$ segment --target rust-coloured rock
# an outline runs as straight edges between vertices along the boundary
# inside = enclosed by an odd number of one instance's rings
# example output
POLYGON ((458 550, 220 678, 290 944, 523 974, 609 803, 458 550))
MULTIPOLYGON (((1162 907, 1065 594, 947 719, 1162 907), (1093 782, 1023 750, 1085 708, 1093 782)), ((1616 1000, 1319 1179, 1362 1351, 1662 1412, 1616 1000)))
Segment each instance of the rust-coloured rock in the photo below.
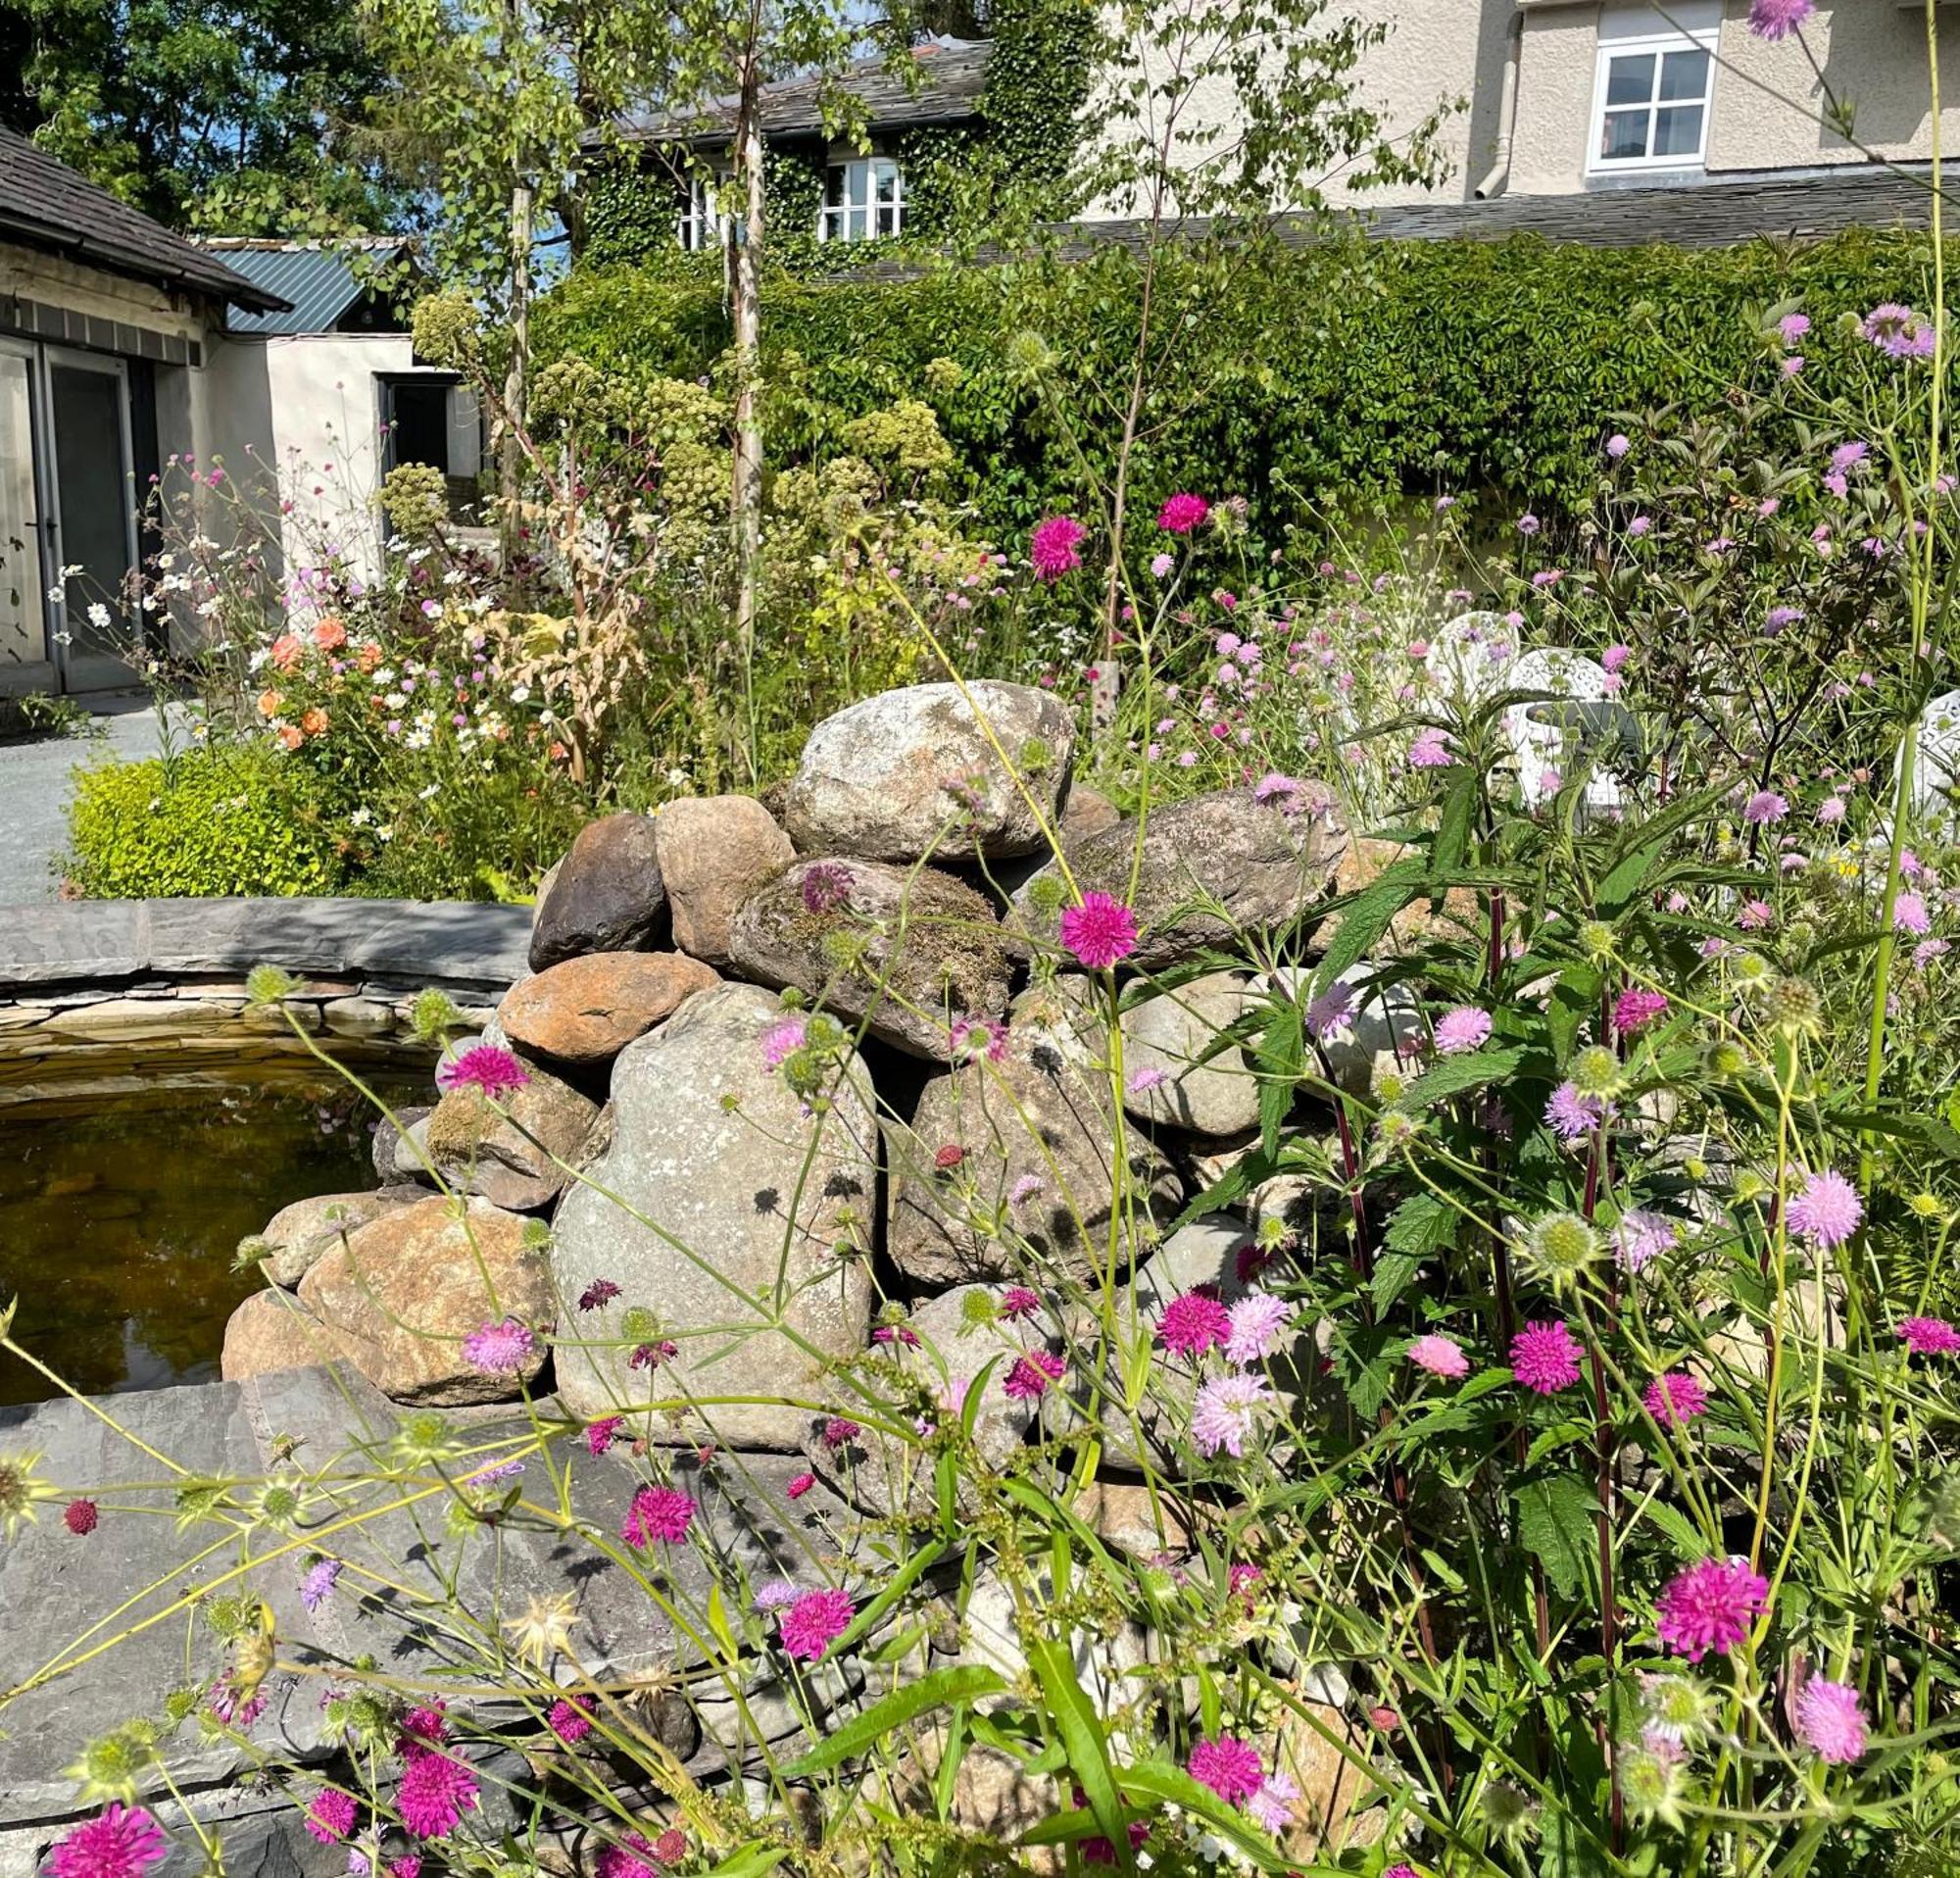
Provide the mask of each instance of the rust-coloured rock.
POLYGON ((760 802, 741 795, 676 799, 662 807, 657 822, 662 872, 671 909, 674 944, 683 953, 718 965, 728 963, 730 932, 736 911, 752 893, 795 859, 792 841, 760 802))
POLYGON ((605 952, 569 960, 518 982, 499 1006, 498 1020, 511 1044, 564 1064, 585 1066, 608 1063, 629 1043, 664 1020, 691 995, 720 982, 715 970, 696 960, 677 953, 605 952))
POLYGON ((237 1307, 226 1323, 220 1358, 220 1379, 227 1382, 241 1382, 271 1371, 331 1362, 340 1354, 332 1338, 307 1309, 290 1294, 275 1287, 253 1294, 237 1307))

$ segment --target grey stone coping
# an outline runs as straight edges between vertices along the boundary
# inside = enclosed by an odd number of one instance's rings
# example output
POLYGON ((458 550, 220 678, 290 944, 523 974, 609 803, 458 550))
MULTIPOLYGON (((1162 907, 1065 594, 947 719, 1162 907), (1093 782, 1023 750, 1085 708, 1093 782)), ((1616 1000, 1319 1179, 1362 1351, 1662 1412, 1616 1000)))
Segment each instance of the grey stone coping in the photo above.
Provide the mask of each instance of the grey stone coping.
POLYGON ((0 999, 45 985, 245 971, 265 963, 302 973, 347 975, 414 987, 425 984, 500 992, 525 974, 531 909, 525 906, 342 898, 231 899, 66 902, 0 908, 0 999))

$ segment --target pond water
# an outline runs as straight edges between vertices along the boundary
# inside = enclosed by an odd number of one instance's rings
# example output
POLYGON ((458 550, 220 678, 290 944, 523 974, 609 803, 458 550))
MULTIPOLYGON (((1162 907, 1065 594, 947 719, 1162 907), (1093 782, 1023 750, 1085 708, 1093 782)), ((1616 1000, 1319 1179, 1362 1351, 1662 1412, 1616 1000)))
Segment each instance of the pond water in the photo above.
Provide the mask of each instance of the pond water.
MULTIPOLYGON (((318 1194, 372 1187, 369 1112, 341 1085, 269 1087, 240 1083, 188 1090, 178 1086, 107 1101, 77 1114, 27 1109, 0 1115, 0 1299, 19 1297, 13 1336, 76 1389, 91 1394, 216 1379, 224 1324, 233 1308, 263 1281, 231 1269, 238 1241, 261 1230, 280 1207, 318 1194)), ((59 1392, 20 1359, 0 1352, 0 1404, 39 1401, 59 1392)))

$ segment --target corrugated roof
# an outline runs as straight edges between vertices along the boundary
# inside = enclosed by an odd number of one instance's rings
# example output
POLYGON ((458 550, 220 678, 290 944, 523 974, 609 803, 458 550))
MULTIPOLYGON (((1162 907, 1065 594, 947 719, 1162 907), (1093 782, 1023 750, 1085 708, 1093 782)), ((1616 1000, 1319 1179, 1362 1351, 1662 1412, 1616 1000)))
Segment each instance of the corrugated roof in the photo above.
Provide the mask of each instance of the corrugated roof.
MULTIPOLYGON (((922 80, 913 85, 900 66, 882 57, 856 62, 829 86, 861 102, 870 128, 894 128, 965 122, 977 117, 992 43, 946 40, 921 44, 911 52, 922 80)), ((707 144, 726 140, 732 128, 734 102, 731 98, 700 113, 643 113, 623 119, 618 133, 629 141, 707 144)), ((821 105, 825 84, 820 77, 806 76, 763 87, 760 122, 765 136, 815 135, 824 128, 821 105)))
MULTIPOLYGON (((232 333, 255 335, 301 335, 330 332, 349 308, 364 298, 368 289, 355 275, 352 245, 214 241, 209 248, 221 254, 225 263, 262 289, 286 303, 286 311, 255 313, 231 312, 225 328, 232 333)), ((363 243, 358 251, 384 265, 399 256, 404 243, 363 243)))
POLYGON ((222 262, 113 195, 14 131, 0 127, 0 236, 124 275, 268 312, 283 306, 283 299, 246 279, 222 262))

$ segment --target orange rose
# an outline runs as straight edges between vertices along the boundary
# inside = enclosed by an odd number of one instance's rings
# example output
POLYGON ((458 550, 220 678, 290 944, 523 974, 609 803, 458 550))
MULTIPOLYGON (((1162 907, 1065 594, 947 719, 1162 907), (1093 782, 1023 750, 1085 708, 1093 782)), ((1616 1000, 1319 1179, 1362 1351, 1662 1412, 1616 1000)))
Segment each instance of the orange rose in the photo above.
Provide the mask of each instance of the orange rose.
POLYGON ((314 629, 313 636, 315 646, 323 651, 332 651, 346 644, 348 635, 344 624, 338 617, 329 616, 320 619, 314 629))
POLYGON ((300 721, 300 729, 308 736, 318 736, 324 733, 328 727, 329 718, 326 712, 318 707, 314 707, 304 713, 300 721))
POLYGON ((358 654, 358 663, 364 672, 370 673, 380 665, 383 654, 380 646, 372 641, 361 645, 358 654))
POLYGON ((280 727, 277 733, 279 739, 286 750, 290 752, 298 749, 304 741, 303 732, 296 726, 287 724, 280 727))
POLYGON ((285 633, 276 638, 270 649, 270 659, 279 669, 289 671, 297 666, 303 654, 302 641, 293 633, 285 633))
POLYGON ((257 708, 261 716, 269 719, 276 715, 283 701, 282 694, 275 689, 268 689, 261 694, 257 700, 257 708))

